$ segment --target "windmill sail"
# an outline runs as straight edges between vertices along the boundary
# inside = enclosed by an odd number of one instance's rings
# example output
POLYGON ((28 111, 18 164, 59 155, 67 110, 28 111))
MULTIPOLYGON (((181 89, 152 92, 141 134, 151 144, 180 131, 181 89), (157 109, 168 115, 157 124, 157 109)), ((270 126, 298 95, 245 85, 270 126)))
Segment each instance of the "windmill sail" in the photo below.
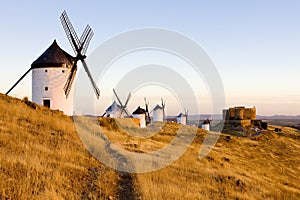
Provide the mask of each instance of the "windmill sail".
POLYGON ((80 59, 86 72, 89 78, 97 98, 98 99, 100 95, 100 91, 95 83, 85 61, 86 56, 85 55, 88 46, 93 35, 93 32, 89 25, 86 27, 80 39, 78 37, 67 15, 66 11, 64 11, 60 17, 62 25, 68 38, 71 45, 76 55, 74 63, 72 69, 71 68, 71 73, 66 83, 64 88, 66 96, 68 97, 68 95, 71 89, 73 81, 74 81, 76 75, 77 67, 77 63, 80 59))
POLYGON ((91 74, 89 70, 85 61, 86 60, 81 60, 84 68, 86 72, 87 73, 89 78, 94 90, 97 97, 97 99, 98 99, 100 95, 100 91, 97 86, 93 79, 91 74))
POLYGON ((131 94, 130 92, 127 98, 126 103, 125 102, 124 107, 116 92, 114 88, 113 91, 118 101, 121 106, 121 110, 120 115, 121 116, 123 112, 125 112, 128 118, 129 117, 130 117, 129 113, 127 112, 126 107, 128 103, 131 96, 131 94))
POLYGON ((89 46, 90 41, 94 34, 92 30, 89 25, 87 25, 84 32, 81 37, 80 40, 82 45, 81 46, 81 54, 84 55, 85 55, 85 54, 87 50, 88 44, 89 46))
POLYGON ((163 112, 163 121, 167 120, 166 119, 165 112, 165 101, 163 101, 162 97, 161 99, 162 106, 163 112))
POLYGON ((75 78, 77 70, 77 66, 76 65, 78 64, 74 64, 71 70, 71 72, 64 87, 66 97, 68 97, 69 94, 71 89, 71 86, 75 78))
POLYGON ((80 44, 80 41, 70 21, 67 15, 66 11, 63 11, 63 12, 60 18, 65 32, 75 53, 77 53, 79 49, 78 48, 80 44))
POLYGON ((144 98, 146 110, 146 124, 152 123, 151 122, 151 120, 148 107, 149 105, 149 101, 148 103, 146 98, 144 98))

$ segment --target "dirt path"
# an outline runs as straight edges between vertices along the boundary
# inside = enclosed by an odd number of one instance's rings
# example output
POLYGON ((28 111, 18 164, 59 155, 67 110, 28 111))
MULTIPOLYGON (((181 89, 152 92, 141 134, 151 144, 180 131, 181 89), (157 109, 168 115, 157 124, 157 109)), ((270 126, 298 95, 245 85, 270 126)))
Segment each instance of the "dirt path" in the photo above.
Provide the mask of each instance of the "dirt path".
MULTIPOLYGON (((134 185, 134 174, 123 172, 117 172, 119 177, 118 185, 117 188, 115 196, 111 198, 113 199, 122 200, 135 200, 140 199, 136 193, 136 191, 134 185)), ((101 181, 101 175, 99 172, 100 169, 96 168, 90 168, 89 171, 88 180, 86 184, 87 188, 87 190, 82 193, 81 199, 84 200, 89 200, 91 196, 98 198, 96 199, 101 199, 102 196, 100 194, 96 194, 99 189, 97 185, 96 186, 96 182, 99 178, 101 181)), ((118 160, 118 165, 123 166, 128 166, 129 164, 126 158, 120 154, 117 153, 111 149, 107 147, 106 149, 110 152, 113 157, 118 160)))
POLYGON ((133 178, 131 174, 129 173, 120 172, 119 175, 120 175, 120 179, 118 183, 119 187, 116 195, 117 199, 121 200, 138 199, 136 194, 135 191, 133 182, 133 178))
MULTIPOLYGON (((121 200, 133 200, 140 199, 138 196, 134 186, 134 174, 125 172, 118 172, 120 178, 118 182, 118 188, 116 194, 116 199, 121 200)), ((132 169, 134 168, 132 164, 130 163, 126 157, 115 150, 111 149, 110 144, 110 142, 104 138, 105 142, 105 150, 116 160, 117 160, 118 169, 122 169, 122 171, 127 171, 128 169, 132 169)))
MULTIPOLYGON (((99 188, 96 187, 98 187, 95 183, 98 179, 99 174, 98 170, 100 170, 97 168, 89 168, 88 173, 89 171, 89 176, 88 180, 86 184, 87 188, 87 191, 83 191, 81 199, 84 200, 89 200, 90 198, 90 194, 92 194, 96 192, 94 191, 99 191, 99 188)), ((101 198, 101 195, 99 194, 96 196, 98 200, 99 199, 101 198)), ((95 195, 96 194, 92 195, 95 196, 95 195)))

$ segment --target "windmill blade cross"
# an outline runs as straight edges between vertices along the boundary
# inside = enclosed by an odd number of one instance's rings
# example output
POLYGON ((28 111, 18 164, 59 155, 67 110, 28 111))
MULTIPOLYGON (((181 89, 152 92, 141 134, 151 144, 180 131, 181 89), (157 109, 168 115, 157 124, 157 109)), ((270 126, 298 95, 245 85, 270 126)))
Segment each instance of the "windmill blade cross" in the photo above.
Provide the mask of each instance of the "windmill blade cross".
POLYGON ((121 114, 123 112, 123 110, 129 119, 130 117, 130 116, 125 107, 123 107, 122 110, 121 114))
POLYGON ((113 90, 113 94, 114 93, 118 101, 121 106, 122 110, 121 108, 121 113, 120 114, 121 116, 124 111, 129 118, 130 116, 127 111, 126 109, 125 109, 131 95, 129 92, 129 95, 126 102, 125 106, 124 107, 116 92, 114 88, 113 90))
POLYGON ((119 98, 115 90, 116 89, 113 89, 113 93, 114 93, 120 105, 123 107, 122 103, 119 98))
POLYGON ((115 95, 121 107, 121 111, 118 117, 120 117, 122 114, 124 110, 123 111, 124 107, 116 92, 114 88, 113 87, 113 92, 115 95))
POLYGON ((87 57, 83 54, 85 54, 87 50, 87 48, 94 33, 89 25, 87 25, 80 39, 80 41, 67 15, 66 11, 64 11, 61 16, 60 18, 64 29, 73 49, 76 54, 75 60, 71 70, 71 73, 67 80, 67 81, 64 87, 64 90, 67 97, 71 89, 73 81, 74 81, 77 69, 77 63, 80 59, 86 72, 89 78, 96 95, 97 99, 99 99, 100 93, 100 91, 95 83, 84 59, 87 57))
MULTIPOLYGON (((93 32, 91 28, 87 25, 87 26, 83 34, 82 33, 81 41, 83 42, 79 42, 80 48, 79 46, 78 52, 76 58, 74 62, 74 64, 71 71, 71 73, 66 83, 64 89, 66 96, 68 96, 69 92, 70 92, 73 81, 75 77, 75 76, 77 69, 77 65, 78 59, 81 59, 81 61, 86 57, 81 55, 83 54, 81 52, 85 53, 87 49, 89 43, 93 35, 93 32), (76 72, 74 73, 72 73, 74 70, 76 72)), ((99 98, 98 95, 97 98, 99 98)))

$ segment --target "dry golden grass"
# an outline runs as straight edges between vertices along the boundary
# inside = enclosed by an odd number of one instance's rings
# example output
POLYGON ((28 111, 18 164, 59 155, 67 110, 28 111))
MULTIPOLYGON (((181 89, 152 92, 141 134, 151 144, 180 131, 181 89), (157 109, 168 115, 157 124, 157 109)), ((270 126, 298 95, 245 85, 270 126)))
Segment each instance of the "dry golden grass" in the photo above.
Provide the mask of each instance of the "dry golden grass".
POLYGON ((53 111, 33 104, 28 106, 25 101, 22 101, 0 94, 0 101, 0 199, 93 199, 106 198, 115 196, 117 186, 116 184, 119 178, 116 172, 101 164, 89 154, 82 144, 76 132, 72 119, 57 111, 53 111), (31 108, 36 106, 36 109, 31 108))
MULTIPOLYGON (((103 165, 90 155, 83 145, 76 132, 73 121, 59 112, 40 107, 36 110, 31 108, 36 105, 27 105, 19 100, 0 94, 0 199, 106 199, 110 197, 117 199, 130 199, 134 198, 145 199, 256 199, 300 199, 300 130, 281 126, 282 132, 276 133, 272 131, 252 138, 239 137, 222 134, 218 142, 210 153, 206 157, 199 159, 199 151, 206 132, 199 129, 193 143, 182 157, 169 166, 158 171, 140 174, 122 175, 103 165), (134 192, 125 192, 132 187, 134 188, 134 192)), ((108 143, 100 143, 99 124, 109 140, 115 145, 132 152, 149 152, 164 147, 175 137, 177 131, 180 127, 175 123, 156 124, 146 129, 141 129, 128 119, 103 119, 93 120, 92 125, 87 117, 78 118, 76 130, 80 130, 79 135, 84 142, 90 144, 89 151, 93 153, 100 153, 110 159, 108 143), (149 135, 146 139, 139 137, 139 133, 149 135)), ((186 126, 186 131, 194 128, 186 126)), ((275 126, 269 129, 274 130, 275 126)))
MULTIPOLYGON (((171 165, 158 171, 135 175, 135 186, 139 193, 142 199, 252 199, 300 199, 300 160, 299 156, 300 148, 300 132, 295 129, 282 127, 282 133, 269 132, 253 138, 247 138, 231 136, 222 134, 218 142, 213 149, 206 157, 199 159, 199 151, 206 132, 199 129, 195 140, 186 153, 171 165)), ((130 151, 141 152, 146 152, 160 148, 167 144, 175 135, 179 125, 167 123, 164 127, 158 134, 147 139, 141 139, 129 136, 123 131, 117 128, 105 131, 111 140, 118 145, 130 151)), ((136 128, 132 127, 132 132, 136 128)), ((274 126, 269 129, 274 130, 274 126)))

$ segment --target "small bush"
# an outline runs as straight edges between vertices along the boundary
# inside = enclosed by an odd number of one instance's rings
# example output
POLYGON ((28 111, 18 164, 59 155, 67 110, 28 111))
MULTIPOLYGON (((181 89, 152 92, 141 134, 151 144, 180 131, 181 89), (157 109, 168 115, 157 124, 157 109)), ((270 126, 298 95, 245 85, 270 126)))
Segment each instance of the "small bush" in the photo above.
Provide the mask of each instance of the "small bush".
POLYGON ((21 100, 26 103, 27 102, 29 101, 27 96, 26 96, 21 100))
POLYGON ((100 118, 99 121, 99 125, 105 127, 109 130, 114 131, 118 131, 119 129, 119 128, 114 118, 100 118))

